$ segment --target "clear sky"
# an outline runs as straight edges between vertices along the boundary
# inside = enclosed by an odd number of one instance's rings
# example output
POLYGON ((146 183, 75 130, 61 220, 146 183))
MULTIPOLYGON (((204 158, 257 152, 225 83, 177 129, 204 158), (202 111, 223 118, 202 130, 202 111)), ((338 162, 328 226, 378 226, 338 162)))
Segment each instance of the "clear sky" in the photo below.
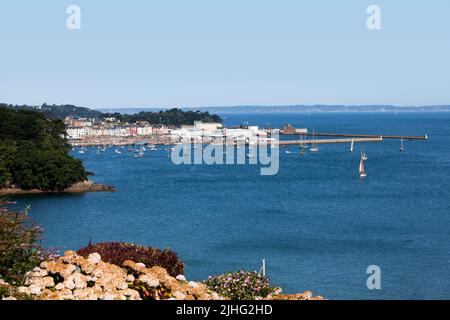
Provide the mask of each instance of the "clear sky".
POLYGON ((157 0, 104 0, 46 0, 1 0, 0 5, 0 101, 15 104, 67 103, 96 108, 109 107, 151 107, 314 104, 378 104, 419 105, 450 104, 450 1, 446 0, 382 0, 310 0, 157 0), (81 8, 81 30, 69 31, 66 27, 66 8, 75 3, 81 8), (366 26, 366 9, 373 3, 381 8, 381 30, 371 32, 366 26))

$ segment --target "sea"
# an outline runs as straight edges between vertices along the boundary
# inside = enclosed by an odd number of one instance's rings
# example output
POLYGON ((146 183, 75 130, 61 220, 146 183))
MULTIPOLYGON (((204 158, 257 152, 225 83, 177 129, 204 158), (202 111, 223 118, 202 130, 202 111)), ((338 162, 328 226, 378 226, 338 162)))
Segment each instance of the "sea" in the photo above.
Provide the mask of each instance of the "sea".
POLYGON ((274 286, 280 286, 285 293, 311 291, 328 299, 450 299, 450 113, 427 112, 379 113, 285 113, 224 114, 224 124, 230 126, 245 124, 279 128, 288 124, 318 132, 418 135, 429 135, 426 141, 404 141, 405 152, 400 152, 399 140, 385 140, 380 143, 356 144, 354 153, 349 152, 350 144, 320 145, 320 152, 300 155, 298 146, 280 147, 279 172, 272 176, 261 176, 259 165, 175 165, 168 156, 168 151, 161 146, 155 151, 146 151, 144 158, 136 159, 125 149, 122 154, 115 153, 113 147, 97 156, 95 148, 89 148, 86 154, 72 153, 82 160, 87 170, 95 172, 92 180, 117 187, 117 193, 58 194, 23 196, 15 197, 17 210, 32 205, 29 214, 44 230, 42 245, 55 250, 79 249, 91 242, 123 241, 160 248, 169 248, 177 252, 186 265, 187 279, 201 280, 213 275, 237 270, 260 271, 264 258, 267 275, 274 286), (357 173, 362 149, 369 155, 365 165, 367 177, 362 180, 357 173), (379 267, 379 289, 370 286, 373 266, 379 267))

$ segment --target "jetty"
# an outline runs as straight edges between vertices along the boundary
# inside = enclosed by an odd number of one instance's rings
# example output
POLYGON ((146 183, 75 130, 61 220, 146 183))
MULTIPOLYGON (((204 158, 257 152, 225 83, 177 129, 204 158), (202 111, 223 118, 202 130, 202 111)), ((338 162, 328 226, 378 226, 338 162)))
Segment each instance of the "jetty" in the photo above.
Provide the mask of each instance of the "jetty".
POLYGON ((333 144, 346 143, 344 144, 353 143, 371 143, 382 142, 384 137, 378 136, 379 137, 367 138, 354 138, 350 139, 346 138, 342 139, 321 139, 307 140, 309 139, 301 140, 282 140, 274 142, 274 144, 283 145, 298 145, 321 144, 333 144))
MULTIPOLYGON (((426 140, 428 139, 428 135, 420 136, 414 136, 392 135, 383 135, 363 134, 359 134, 337 133, 320 133, 314 132, 316 133, 304 133, 304 135, 311 136, 313 135, 317 137, 346 137, 359 138, 376 139, 381 137, 383 139, 415 140, 426 140)), ((359 142, 356 140, 355 138, 355 142, 359 142)))

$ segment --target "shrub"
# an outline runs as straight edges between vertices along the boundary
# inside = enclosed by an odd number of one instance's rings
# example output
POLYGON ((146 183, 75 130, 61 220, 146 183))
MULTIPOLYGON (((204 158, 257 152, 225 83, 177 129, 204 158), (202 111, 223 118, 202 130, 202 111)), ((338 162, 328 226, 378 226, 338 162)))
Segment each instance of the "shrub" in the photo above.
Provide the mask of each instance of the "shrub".
POLYGON ((36 244, 41 235, 41 229, 30 220, 26 212, 12 212, 6 209, 6 203, 5 199, 0 199, 0 277, 13 284, 21 284, 25 278, 25 273, 31 270, 40 264, 44 257, 42 248, 36 244))
POLYGON ((269 280, 268 278, 256 272, 252 272, 238 271, 240 272, 228 273, 217 276, 211 276, 203 282, 209 289, 218 293, 232 300, 253 300, 257 298, 264 298, 275 291, 275 288, 270 287, 269 280))
POLYGON ((184 264, 178 257, 176 253, 168 249, 163 250, 126 243, 116 242, 106 243, 90 244, 86 247, 79 250, 77 253, 85 257, 92 253, 96 252, 100 254, 103 261, 121 266, 125 260, 130 260, 139 263, 143 263, 148 267, 159 266, 166 269, 169 274, 174 277, 181 274, 184 274, 184 264))

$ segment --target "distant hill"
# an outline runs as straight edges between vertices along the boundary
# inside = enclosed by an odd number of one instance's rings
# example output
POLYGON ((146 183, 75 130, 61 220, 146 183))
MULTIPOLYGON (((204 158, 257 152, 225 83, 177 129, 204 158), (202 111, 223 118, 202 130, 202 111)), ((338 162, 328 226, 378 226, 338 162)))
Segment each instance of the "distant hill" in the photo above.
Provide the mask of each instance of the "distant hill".
POLYGON ((79 107, 72 105, 50 105, 44 104, 40 106, 16 105, 4 104, 0 104, 0 107, 5 107, 9 109, 20 110, 25 110, 38 111, 44 114, 46 118, 51 119, 63 119, 68 116, 83 118, 101 118, 104 114, 100 111, 91 109, 83 107, 79 107))
MULTIPOLYGON (((196 121, 209 122, 217 122, 221 123, 222 119, 217 114, 211 114, 207 111, 189 110, 183 110, 175 108, 162 110, 157 108, 151 112, 115 112, 107 113, 83 107, 79 107, 72 105, 50 105, 44 104, 40 106, 16 105, 4 104, 0 104, 0 108, 2 107, 10 110, 19 111, 36 111, 42 113, 48 119, 56 120, 57 119, 61 120, 68 116, 80 118, 91 118, 100 119, 113 117, 122 121, 133 123, 139 121, 146 121, 152 124, 159 124, 179 126, 185 124, 192 124, 196 121)), ((124 111, 128 111, 126 108, 124 111)))
MULTIPOLYGON (((287 106, 216 106, 192 108, 193 107, 182 107, 182 111, 190 111, 197 110, 217 114, 244 113, 276 113, 299 112, 309 113, 310 112, 450 112, 450 105, 424 106, 406 106, 380 105, 353 105, 349 106, 345 105, 289 105, 287 106)), ((102 111, 106 112, 126 114, 132 114, 142 112, 156 112, 160 110, 164 110, 164 108, 110 108, 108 109, 102 109, 102 111)))
POLYGON ((115 116, 121 118, 125 121, 130 120, 149 120, 158 124, 160 120, 156 121, 153 119, 169 118, 161 123, 173 124, 173 114, 177 112, 177 123, 181 120, 187 119, 191 120, 214 121, 220 122, 220 117, 214 116, 218 114, 243 113, 280 113, 297 112, 301 113, 322 112, 450 112, 450 105, 420 106, 369 105, 297 105, 275 106, 220 106, 198 107, 183 107, 179 109, 149 107, 138 108, 119 108, 93 109, 71 105, 50 105, 44 104, 40 106, 15 105, 0 103, 0 107, 4 107, 16 110, 32 110, 42 112, 48 119, 63 119, 67 116, 83 118, 93 118, 100 119, 109 116, 115 116), (179 114, 179 110, 189 114, 179 114), (193 111, 197 115, 192 115, 193 111), (139 114, 139 117, 133 115, 139 114))

